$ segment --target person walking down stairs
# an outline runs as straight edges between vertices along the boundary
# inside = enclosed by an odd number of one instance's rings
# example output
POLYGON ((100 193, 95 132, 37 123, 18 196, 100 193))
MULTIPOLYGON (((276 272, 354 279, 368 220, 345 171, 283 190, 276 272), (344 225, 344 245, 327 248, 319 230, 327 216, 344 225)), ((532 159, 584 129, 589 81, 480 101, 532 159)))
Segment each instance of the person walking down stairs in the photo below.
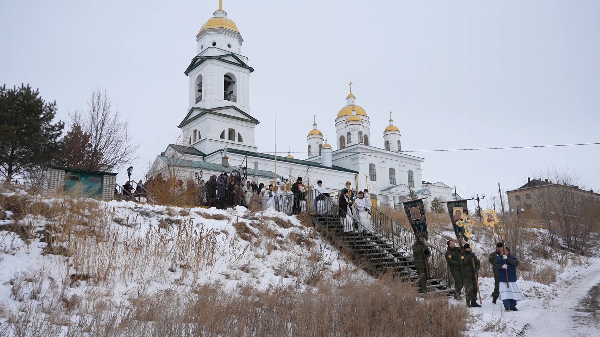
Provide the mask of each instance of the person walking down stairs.
POLYGON ((427 259, 431 256, 431 252, 429 248, 425 245, 425 239, 421 236, 412 246, 413 251, 414 263, 419 277, 418 282, 420 289, 421 294, 426 292, 427 281, 429 278, 429 270, 430 272, 428 261, 427 259))

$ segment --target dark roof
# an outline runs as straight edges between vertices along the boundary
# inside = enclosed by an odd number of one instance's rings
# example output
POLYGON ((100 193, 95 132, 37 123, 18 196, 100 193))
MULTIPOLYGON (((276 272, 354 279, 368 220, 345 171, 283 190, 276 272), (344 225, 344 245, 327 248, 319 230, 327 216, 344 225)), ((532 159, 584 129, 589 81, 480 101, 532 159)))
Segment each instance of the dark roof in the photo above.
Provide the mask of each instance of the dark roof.
MULTIPOLYGON (((330 169, 349 173, 358 174, 359 172, 336 166, 328 167, 315 162, 310 161, 291 158, 277 156, 277 161, 286 162, 302 165, 321 168, 326 169, 330 169)), ((251 157, 274 160, 274 155, 248 151, 236 149, 232 149, 228 148, 227 152, 242 155, 247 155, 251 157)), ((210 154, 209 155, 216 153, 221 151, 221 149, 210 154)))
POLYGON ((208 60, 214 60, 248 69, 252 73, 254 69, 241 60, 238 56, 233 53, 228 54, 211 56, 206 56, 198 55, 194 57, 191 61, 189 65, 184 72, 186 76, 194 69, 203 63, 208 60), (226 59, 230 56, 237 61, 237 63, 226 59))
POLYGON ((197 119, 206 114, 211 114, 219 116, 223 116, 229 118, 252 122, 256 124, 261 123, 257 119, 251 116, 242 110, 234 106, 224 106, 222 107, 218 107, 209 109, 205 109, 197 107, 192 107, 186 116, 183 120, 178 126, 178 128, 181 128, 192 121, 197 119), (229 109, 229 108, 233 109, 239 112, 248 118, 248 120, 241 118, 233 116, 228 115, 218 112, 220 110, 229 109), (199 114, 191 118, 188 118, 194 110, 200 110, 199 114))
POLYGON ((170 144, 167 146, 172 148, 176 151, 182 154, 194 155, 199 156, 205 157, 206 155, 202 152, 193 147, 186 146, 173 144, 170 144))
MULTIPOLYGON (((201 161, 188 160, 186 159, 161 156, 158 157, 170 166, 193 168, 228 173, 234 170, 238 170, 239 172, 239 167, 233 166, 226 167, 221 164, 219 164, 201 161)), ((274 173, 270 171, 264 170, 256 170, 256 176, 268 178, 274 178, 274 173)), ((255 175, 255 172, 253 168, 248 168, 247 174, 249 178, 255 175)), ((278 175, 279 179, 283 176, 278 175)))
POLYGON ((519 188, 520 189, 534 187, 540 186, 553 184, 552 182, 547 180, 533 179, 529 179, 527 183, 519 188))
POLYGON ((109 175, 116 176, 118 173, 107 172, 103 171, 94 171, 79 169, 68 168, 62 167, 50 167, 53 169, 63 170, 68 172, 75 173, 83 173, 99 175, 109 175))

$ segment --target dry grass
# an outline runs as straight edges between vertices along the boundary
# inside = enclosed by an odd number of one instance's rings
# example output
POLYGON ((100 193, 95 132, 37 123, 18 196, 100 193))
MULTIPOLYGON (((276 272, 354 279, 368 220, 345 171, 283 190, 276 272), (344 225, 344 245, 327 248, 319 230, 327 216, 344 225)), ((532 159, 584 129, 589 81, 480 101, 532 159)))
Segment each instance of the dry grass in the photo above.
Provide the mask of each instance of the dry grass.
POLYGON ((227 219, 227 216, 226 216, 222 214, 210 214, 198 211, 195 212, 195 213, 206 219, 223 220, 227 219))
POLYGON ((200 204, 199 196, 193 181, 189 181, 185 184, 180 180, 174 178, 164 179, 157 177, 155 179, 148 181, 146 188, 152 195, 154 203, 162 205, 167 205, 183 207, 188 207, 200 204))

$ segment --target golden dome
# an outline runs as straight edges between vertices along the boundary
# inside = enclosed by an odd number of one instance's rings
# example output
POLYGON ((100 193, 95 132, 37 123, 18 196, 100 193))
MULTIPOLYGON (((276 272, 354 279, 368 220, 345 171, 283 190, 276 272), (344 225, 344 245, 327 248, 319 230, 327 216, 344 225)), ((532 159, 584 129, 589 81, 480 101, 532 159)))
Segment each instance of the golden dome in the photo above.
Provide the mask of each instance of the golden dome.
POLYGON ((308 134, 308 136, 315 135, 319 135, 323 136, 322 135, 321 131, 317 130, 318 129, 315 129, 311 130, 308 134))
POLYGON ((289 153, 286 157, 286 158, 293 159, 293 155, 292 157, 289 153))
POLYGON ((349 117, 348 118, 347 120, 348 122, 353 121, 359 121, 359 122, 361 121, 360 117, 356 116, 358 115, 353 115, 349 117))
POLYGON ((356 110, 356 114, 362 116, 367 116, 367 114, 365 110, 361 107, 357 105, 347 105, 340 110, 337 116, 337 118, 345 116, 351 116, 352 114, 352 109, 356 110))
POLYGON ((223 17, 212 17, 202 26, 197 36, 199 36, 202 31, 206 29, 210 29, 223 28, 239 33, 239 31, 235 23, 231 20, 227 18, 223 17))
POLYGON ((357 98, 351 93, 346 97, 349 98, 357 98))
POLYGON ((384 131, 384 132, 393 131, 398 131, 399 133, 399 129, 395 126, 393 125, 391 125, 387 127, 386 128, 384 131))
POLYGON ((322 148, 330 148, 332 147, 328 144, 324 144, 323 146, 322 144, 322 148))

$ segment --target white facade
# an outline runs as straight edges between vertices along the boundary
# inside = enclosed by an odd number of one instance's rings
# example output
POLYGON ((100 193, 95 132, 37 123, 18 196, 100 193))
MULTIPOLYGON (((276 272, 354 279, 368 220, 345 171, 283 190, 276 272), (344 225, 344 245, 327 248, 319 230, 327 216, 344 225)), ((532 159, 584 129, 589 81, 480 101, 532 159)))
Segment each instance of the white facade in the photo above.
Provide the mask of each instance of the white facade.
MULTIPOLYGON (((190 161, 182 174, 189 178, 201 167, 207 167, 200 162, 221 165, 226 152, 228 168, 241 166, 272 173, 275 181, 275 174, 293 181, 302 176, 305 184, 314 185, 319 178, 332 191, 341 189, 349 180, 353 187, 361 190, 368 188, 372 194, 377 196, 379 206, 384 204, 395 206, 408 199, 409 194, 423 189, 421 163, 425 160, 401 152, 400 133, 390 116, 390 125, 383 131, 384 149, 372 147, 370 120, 365 109, 356 104, 356 98, 351 90, 344 105, 335 118, 336 138, 331 144, 337 144, 335 152, 325 141, 315 122, 307 137, 308 160, 300 160, 290 157, 282 157, 258 153, 254 137, 255 127, 260 122, 251 116, 249 100, 249 80, 252 69, 248 64, 248 59, 240 53, 243 40, 237 28, 224 11, 220 8, 202 27, 197 36, 198 54, 192 60, 185 72, 189 79, 189 112, 180 124, 183 140, 182 145, 170 145, 162 156, 157 157, 150 176, 166 170, 165 157, 186 159, 190 161)), ((446 190, 442 188, 438 193, 436 185, 427 187, 434 192, 445 196, 446 190)), ((223 166, 210 172, 224 171, 223 166)))

